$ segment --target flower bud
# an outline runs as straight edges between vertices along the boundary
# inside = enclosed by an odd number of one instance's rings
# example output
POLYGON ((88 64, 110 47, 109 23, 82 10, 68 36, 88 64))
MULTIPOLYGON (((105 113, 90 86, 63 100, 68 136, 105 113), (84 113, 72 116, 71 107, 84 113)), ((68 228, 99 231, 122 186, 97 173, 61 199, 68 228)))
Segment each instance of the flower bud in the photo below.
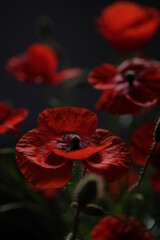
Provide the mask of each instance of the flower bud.
POLYGON ((73 236, 73 233, 69 233, 65 238, 65 240, 72 240, 73 236))
MULTIPOLYGON (((69 233, 65 238, 65 240, 72 240, 73 238, 73 233, 69 233)), ((76 240, 78 240, 77 237, 76 240)))
POLYGON ((155 140, 156 142, 160 142, 160 117, 156 124, 154 132, 155 140))
POLYGON ((86 178, 81 180, 77 186, 75 193, 75 194, 77 201, 78 204, 80 208, 84 208, 87 204, 95 200, 98 194, 97 181, 97 176, 95 175, 88 175, 86 178))
POLYGON ((76 202, 72 202, 71 204, 71 208, 73 208, 77 209, 78 207, 78 203, 76 202))
POLYGON ((93 204, 87 204, 87 205, 83 211, 84 213, 88 215, 95 216, 95 217, 98 216, 103 216, 105 213, 103 209, 103 208, 100 207, 100 206, 93 204))

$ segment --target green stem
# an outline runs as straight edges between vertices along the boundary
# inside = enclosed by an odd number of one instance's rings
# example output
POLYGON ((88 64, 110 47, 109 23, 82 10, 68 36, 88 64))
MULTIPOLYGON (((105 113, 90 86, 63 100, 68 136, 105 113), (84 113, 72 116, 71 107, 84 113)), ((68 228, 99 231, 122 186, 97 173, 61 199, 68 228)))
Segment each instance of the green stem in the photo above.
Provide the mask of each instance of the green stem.
POLYGON ((147 159, 146 163, 140 176, 137 186, 139 187, 140 186, 142 182, 146 172, 151 159, 154 152, 156 148, 157 144, 156 140, 155 142, 154 142, 149 155, 147 159))
POLYGON ((76 212, 75 221, 74 229, 73 233, 72 240, 76 240, 76 238, 78 230, 79 224, 79 220, 80 208, 78 207, 76 212))
POLYGON ((15 152, 15 148, 1 148, 0 150, 0 154, 14 154, 15 152))
POLYGON ((82 178, 84 178, 86 174, 87 168, 85 166, 83 173, 82 178))

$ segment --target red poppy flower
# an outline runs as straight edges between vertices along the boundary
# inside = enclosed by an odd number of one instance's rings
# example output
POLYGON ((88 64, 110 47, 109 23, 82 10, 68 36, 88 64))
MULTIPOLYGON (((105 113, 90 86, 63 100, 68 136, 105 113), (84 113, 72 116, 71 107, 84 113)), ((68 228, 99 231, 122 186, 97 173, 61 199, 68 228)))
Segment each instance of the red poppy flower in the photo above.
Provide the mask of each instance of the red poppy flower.
POLYGON ((141 58, 133 58, 122 63, 117 67, 107 63, 100 66, 96 68, 90 73, 89 77, 89 81, 95 89, 103 90, 103 93, 100 99, 96 105, 96 108, 103 111, 107 111, 113 114, 135 114, 141 111, 157 104, 159 100, 160 86, 160 63, 155 61, 141 58))
MULTIPOLYGON (((155 124, 151 123, 146 123, 148 124, 143 124, 143 125, 136 129, 131 138, 130 147, 130 149, 131 155, 134 161, 138 166, 142 166, 143 167, 145 165, 147 157, 149 154, 154 141, 154 132, 155 124)), ((151 165, 155 168, 159 168, 160 170, 160 160, 159 162, 160 156, 160 145, 158 142, 156 149, 153 154, 151 160, 151 165)))
POLYGON ((126 192, 127 189, 137 182, 139 177, 139 173, 137 171, 133 170, 131 170, 131 171, 127 173, 127 174, 123 176, 117 181, 115 181, 109 184, 108 188, 108 192, 115 201, 119 201, 121 196, 122 191, 123 192, 126 192))
POLYGON ((16 110, 9 106, 1 102, 0 103, 0 134, 3 134, 7 132, 8 131, 12 131, 17 137, 19 129, 20 128, 23 121, 24 121, 28 114, 28 111, 25 109, 24 108, 16 110))
POLYGON ((103 9, 101 16, 97 20, 97 29, 118 51, 126 53, 134 51, 139 49, 145 45, 146 43, 150 41, 155 34, 158 29, 160 21, 160 16, 159 11, 152 7, 144 7, 132 2, 119 1, 103 9))
POLYGON ((87 109, 71 107, 67 107, 63 108, 45 109, 38 117, 38 128, 30 131, 21 138, 16 147, 16 158, 20 169, 28 181, 37 187, 44 188, 59 188, 65 185, 69 181, 72 170, 72 160, 81 160, 87 169, 103 176, 109 181, 113 181, 119 178, 128 171, 130 162, 130 157, 123 141, 118 137, 113 135, 109 131, 102 129, 96 129, 97 123, 97 115, 87 109))
POLYGON ((38 84, 57 84, 61 82, 66 79, 71 78, 78 76, 82 73, 80 69, 76 68, 68 69, 58 72, 57 70, 59 63, 58 58, 54 50, 50 47, 44 44, 40 43, 37 43, 30 45, 27 50, 26 53, 17 56, 10 59, 7 64, 6 67, 9 73, 10 73, 14 76, 19 80, 23 82, 33 83, 38 84))
POLYGON ((125 216, 121 216, 119 217, 125 221, 126 222, 123 222, 111 216, 107 216, 107 217, 102 218, 99 222, 94 228, 91 233, 92 239, 95 240, 107 240, 105 239, 112 240, 124 239, 129 240, 153 240, 155 239, 151 234, 149 231, 145 230, 145 227, 140 222, 133 218, 129 218, 125 216))

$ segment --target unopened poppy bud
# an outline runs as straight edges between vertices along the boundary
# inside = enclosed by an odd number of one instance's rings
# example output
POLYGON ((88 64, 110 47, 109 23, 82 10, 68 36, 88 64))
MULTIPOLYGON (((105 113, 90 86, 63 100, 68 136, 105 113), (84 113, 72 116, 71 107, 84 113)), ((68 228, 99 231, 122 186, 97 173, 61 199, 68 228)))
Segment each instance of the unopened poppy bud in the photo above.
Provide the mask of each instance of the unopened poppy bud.
POLYGON ((65 240, 72 240, 73 236, 73 233, 69 233, 65 238, 65 240))
POLYGON ((156 124, 154 133, 155 139, 156 142, 160 142, 160 117, 156 124))
POLYGON ((104 208, 99 207, 98 205, 92 204, 87 204, 87 205, 83 211, 84 213, 88 215, 95 216, 95 217, 98 216, 103 216, 105 213, 103 209, 104 208))
POLYGON ((77 186, 75 193, 77 201, 78 204, 80 208, 86 207, 85 206, 89 203, 90 203, 95 200, 98 194, 97 179, 95 175, 90 175, 85 178, 86 179, 81 180, 79 184, 77 186))
MULTIPOLYGON (((65 238, 65 240, 72 240, 73 238, 73 233, 69 233, 65 238)), ((78 240, 77 237, 76 240, 78 240)))

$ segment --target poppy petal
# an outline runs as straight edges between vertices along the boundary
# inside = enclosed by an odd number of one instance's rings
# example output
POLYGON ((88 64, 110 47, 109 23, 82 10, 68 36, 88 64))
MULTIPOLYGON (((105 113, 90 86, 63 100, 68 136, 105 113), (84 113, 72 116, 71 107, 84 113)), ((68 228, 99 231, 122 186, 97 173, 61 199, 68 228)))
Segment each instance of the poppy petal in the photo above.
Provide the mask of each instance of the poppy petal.
POLYGON ((20 140, 16 146, 16 159, 19 167, 24 176, 28 181, 28 182, 32 184, 38 188, 59 188, 64 186, 69 180, 71 176, 72 170, 72 162, 64 158, 60 157, 53 153, 49 144, 46 144, 47 138, 44 134, 38 131, 38 129, 34 129, 25 134, 20 140))
POLYGON ((113 114, 134 114, 140 111, 144 110, 144 108, 148 108, 156 104, 157 102, 157 98, 150 93, 150 92, 146 90, 140 91, 142 90, 137 89, 131 94, 125 94, 115 90, 116 89, 105 90, 104 92, 99 100, 96 105, 96 107, 98 110, 107 111, 113 114), (140 94, 141 92, 141 96, 140 94))
POLYGON ((72 151, 68 152, 63 151, 56 148, 54 148, 52 149, 55 154, 59 155, 68 159, 79 160, 84 160, 94 154, 100 151, 110 145, 112 141, 113 140, 109 138, 111 133, 109 131, 102 129, 96 129, 95 134, 92 135, 89 141, 90 143, 88 146, 82 149, 72 151))
POLYGON ((22 108, 20 109, 13 109, 12 107, 8 106, 1 102, 0 103, 0 134, 2 134, 8 131, 12 131, 16 136, 18 136, 18 132, 20 128, 22 123, 25 119, 27 117, 28 113, 27 109, 22 108))
POLYGON ((41 130, 50 133, 50 132, 54 135, 64 134, 69 132, 78 133, 82 134, 84 136, 88 136, 92 135, 95 131, 97 124, 97 118, 96 114, 92 112, 87 109, 82 108, 70 107, 65 107, 63 108, 57 108, 47 109, 40 113, 38 119, 38 125, 41 130))
POLYGON ((96 68, 91 72, 90 72, 88 80, 92 85, 96 89, 104 90, 109 88, 110 85, 113 86, 113 79, 115 76, 115 75, 119 73, 117 69, 113 65, 109 64, 105 63, 107 64, 102 64, 102 65, 96 68))
MULTIPOLYGON (((113 135, 108 131, 106 130, 104 133, 104 129, 103 134, 106 132, 106 135, 108 135, 108 142, 110 143, 106 148, 95 154, 91 156, 82 163, 91 171, 101 175, 109 182, 117 180, 129 171, 130 161, 131 159, 129 153, 124 142, 118 137, 113 135)), ((99 130, 98 133, 99 135, 101 130, 99 130)))
POLYGON ((69 69, 63 70, 59 72, 53 74, 53 77, 51 83, 56 84, 57 84, 69 79, 81 76, 83 72, 80 68, 71 68, 69 69))

